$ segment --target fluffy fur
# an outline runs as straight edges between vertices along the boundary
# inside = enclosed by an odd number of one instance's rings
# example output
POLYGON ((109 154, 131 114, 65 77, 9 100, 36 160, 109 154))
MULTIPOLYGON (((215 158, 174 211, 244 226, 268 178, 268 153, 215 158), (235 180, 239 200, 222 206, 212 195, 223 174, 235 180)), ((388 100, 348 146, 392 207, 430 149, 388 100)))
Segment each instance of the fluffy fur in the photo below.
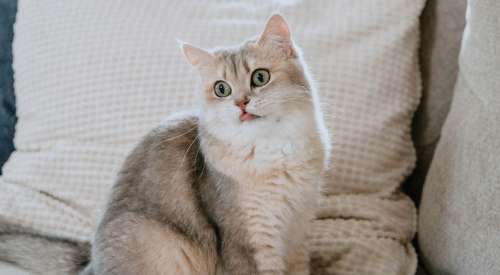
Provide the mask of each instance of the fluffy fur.
MULTIPOLYGON (((145 137, 128 157, 113 188, 106 212, 96 233, 92 248, 91 262, 81 274, 145 274, 198 274, 203 275, 240 274, 309 275, 309 258, 306 236, 319 197, 322 175, 328 163, 329 143, 320 110, 317 96, 298 48, 293 43, 288 26, 281 16, 275 14, 269 20, 263 33, 258 38, 231 49, 221 49, 209 52, 187 44, 181 46, 188 60, 200 73, 202 84, 200 113, 173 116, 145 137), (252 86, 252 72, 260 68, 270 71, 270 82, 260 87, 252 86), (231 88, 232 94, 222 98, 214 95, 214 84, 223 79, 231 88), (242 112, 249 112, 255 119, 241 121, 242 112), (243 111, 238 105, 243 101, 248 103, 243 111)), ((5 237, 0 236, 0 244, 6 244, 5 237)), ((14 262, 24 262, 18 258, 10 258, 14 262)), ((29 266, 33 270, 48 270, 29 266)))

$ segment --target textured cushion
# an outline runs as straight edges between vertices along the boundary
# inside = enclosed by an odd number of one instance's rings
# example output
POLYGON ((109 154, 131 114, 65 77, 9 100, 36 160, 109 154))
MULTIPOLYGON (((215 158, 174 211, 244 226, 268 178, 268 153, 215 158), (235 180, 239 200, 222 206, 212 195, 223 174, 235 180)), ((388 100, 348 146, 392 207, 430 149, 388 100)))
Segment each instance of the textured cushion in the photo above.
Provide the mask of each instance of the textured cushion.
POLYGON ((500 54, 500 2, 496 0, 469 0, 467 22, 459 62, 459 77, 450 112, 445 124, 424 188, 420 213, 419 239, 422 251, 422 256, 431 274, 475 275, 493 275, 500 274, 500 191, 499 187, 500 179, 500 54))
POLYGON ((304 48, 305 56, 317 80, 333 142, 333 166, 312 234, 314 265, 324 267, 324 274, 414 274, 416 266, 416 256, 410 243, 415 230, 416 217, 413 202, 399 192, 399 186, 414 166, 415 155, 410 135, 410 123, 420 95, 420 78, 417 65, 418 19, 424 0, 386 0, 383 5, 373 0, 268 1, 222 2, 218 1, 202 4, 198 1, 99 1, 21 0, 16 28, 15 65, 19 120, 15 141, 18 149, 7 163, 0 185, 0 215, 44 234, 88 241, 99 218, 99 208, 105 200, 122 160, 139 138, 171 113, 196 106, 197 76, 180 54, 175 37, 205 47, 238 43, 261 30, 267 17, 274 11, 280 10, 290 22, 295 40, 304 48))
POLYGON ((13 25, 15 20, 17 1, 9 0, 0 0, 0 176, 2 173, 2 167, 14 148, 13 145, 14 130, 16 118, 15 117, 15 106, 13 82, 12 59, 12 51, 13 25))
POLYGON ((419 203, 422 187, 437 143, 439 139, 442 126, 449 110, 457 77, 458 65, 458 56, 465 20, 466 0, 427 0, 426 4, 421 17, 421 38, 420 57, 423 85, 421 102, 414 118, 413 134, 417 155, 417 167, 405 187, 415 201, 419 203))

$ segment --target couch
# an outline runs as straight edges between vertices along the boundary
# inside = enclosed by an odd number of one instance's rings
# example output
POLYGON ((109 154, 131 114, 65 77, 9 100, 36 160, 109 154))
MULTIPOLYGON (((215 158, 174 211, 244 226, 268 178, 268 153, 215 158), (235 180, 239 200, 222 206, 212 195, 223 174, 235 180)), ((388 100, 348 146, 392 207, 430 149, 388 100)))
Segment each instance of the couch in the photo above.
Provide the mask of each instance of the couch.
MULTIPOLYGON (((498 262, 500 237, 500 204, 495 201, 499 194, 500 174, 498 166, 500 145, 498 137, 500 130, 500 73, 500 19, 496 16, 500 11, 500 4, 494 0, 484 0, 470 1, 467 8, 466 0, 428 0, 421 17, 421 33, 420 62, 423 81, 422 98, 413 122, 413 138, 417 153, 417 166, 403 187, 419 208, 419 227, 415 243, 419 251, 420 267, 417 274, 448 275, 500 274, 500 266, 498 262)), ((0 263, 0 274, 28 274, 6 263, 0 263)))

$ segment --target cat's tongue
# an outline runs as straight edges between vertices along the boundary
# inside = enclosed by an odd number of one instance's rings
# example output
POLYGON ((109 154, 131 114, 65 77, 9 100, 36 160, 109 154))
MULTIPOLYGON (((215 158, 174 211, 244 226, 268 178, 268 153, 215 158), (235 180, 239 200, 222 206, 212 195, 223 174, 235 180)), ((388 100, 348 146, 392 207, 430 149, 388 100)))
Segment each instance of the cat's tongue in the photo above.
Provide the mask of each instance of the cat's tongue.
POLYGON ((247 112, 243 112, 240 116, 240 121, 249 121, 254 119, 258 117, 252 114, 247 112))

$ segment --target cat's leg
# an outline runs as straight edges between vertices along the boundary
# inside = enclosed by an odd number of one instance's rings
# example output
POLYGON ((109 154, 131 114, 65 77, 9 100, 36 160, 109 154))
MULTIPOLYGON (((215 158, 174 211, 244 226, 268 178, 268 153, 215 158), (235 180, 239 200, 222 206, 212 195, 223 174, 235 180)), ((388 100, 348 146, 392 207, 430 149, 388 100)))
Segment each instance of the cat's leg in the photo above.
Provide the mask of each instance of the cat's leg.
MULTIPOLYGON (((281 236, 279 234, 275 234, 265 235, 266 233, 261 235, 264 239, 268 237, 273 236, 274 240, 269 239, 268 241, 258 241, 256 246, 257 250, 254 256, 258 264, 259 275, 285 275, 286 266, 285 255, 281 253, 282 247, 281 249, 282 243, 281 245, 277 239, 281 236), (274 245, 269 243, 276 243, 274 245)), ((260 238, 258 235, 256 238, 260 238)))
POLYGON ((288 265, 287 275, 306 275, 310 274, 310 266, 309 268, 310 260, 309 254, 310 249, 310 245, 307 237, 307 233, 310 229, 312 217, 313 215, 310 213, 302 211, 294 213, 293 220, 302 226, 293 226, 293 225, 289 228, 288 243, 287 261, 288 265))
POLYGON ((94 271, 96 275, 180 275, 215 275, 217 256, 216 250, 211 251, 198 246, 183 235, 173 230, 167 225, 130 213, 116 218, 103 226, 96 236, 92 258, 94 271))
POLYGON ((284 236, 284 231, 286 226, 280 216, 277 212, 282 212, 281 209, 282 205, 269 203, 267 205, 262 203, 261 206, 250 209, 248 222, 249 226, 248 230, 250 235, 249 239, 250 245, 254 250, 254 258, 257 264, 258 274, 261 275, 284 275, 286 270, 287 245, 284 236))
POLYGON ((309 266, 310 262, 309 257, 309 252, 306 245, 303 243, 290 250, 288 261, 289 265, 288 266, 288 270, 287 275, 310 275, 310 270, 309 266))
POLYGON ((224 267, 224 275, 257 275, 257 268, 255 260, 254 260, 252 251, 249 249, 248 244, 241 244, 242 239, 230 238, 225 238, 222 244, 221 251, 222 260, 224 267))
POLYGON ((259 274, 266 275, 309 275, 309 252, 306 237, 306 233, 312 216, 300 200, 292 202, 282 195, 286 191, 274 190, 277 192, 268 192, 265 206, 261 207, 255 208, 257 212, 252 214, 252 218, 249 224, 258 225, 254 228, 250 227, 253 234, 251 234, 251 241, 256 249, 255 258, 258 264, 259 274))
POLYGON ((283 275, 286 269, 285 260, 286 250, 283 245, 280 230, 268 223, 270 213, 266 210, 253 208, 252 213, 241 213, 245 216, 252 216, 246 222, 224 227, 231 229, 226 231, 221 231, 221 256, 225 271, 231 275, 283 275))

